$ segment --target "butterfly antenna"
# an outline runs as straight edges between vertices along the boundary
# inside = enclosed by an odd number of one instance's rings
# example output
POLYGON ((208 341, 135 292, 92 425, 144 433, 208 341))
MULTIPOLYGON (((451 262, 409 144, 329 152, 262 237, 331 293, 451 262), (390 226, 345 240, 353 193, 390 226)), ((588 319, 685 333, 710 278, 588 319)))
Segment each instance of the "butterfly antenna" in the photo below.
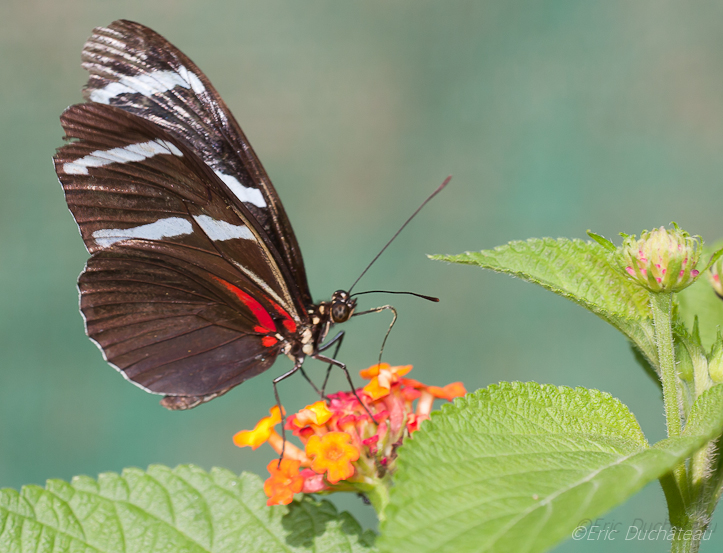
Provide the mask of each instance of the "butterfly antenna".
POLYGON ((379 252, 368 265, 348 290, 349 293, 370 268, 388 247, 411 221, 433 197, 437 195, 440 191, 444 189, 453 177, 450 174, 444 181, 417 209, 404 223, 399 229, 379 252))
POLYGON ((399 291, 377 290, 373 290, 356 293, 351 295, 351 297, 365 294, 374 293, 382 293, 395 294, 410 295, 424 299, 433 302, 440 302, 439 298, 435 297, 407 291, 399 291))

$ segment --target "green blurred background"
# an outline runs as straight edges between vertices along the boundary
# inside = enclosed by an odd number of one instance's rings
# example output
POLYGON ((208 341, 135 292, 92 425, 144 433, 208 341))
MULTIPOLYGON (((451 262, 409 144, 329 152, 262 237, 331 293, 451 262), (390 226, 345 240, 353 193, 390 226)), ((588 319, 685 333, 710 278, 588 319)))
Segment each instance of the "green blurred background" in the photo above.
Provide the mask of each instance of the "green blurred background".
MULTIPOLYGON (((157 463, 190 463, 263 473, 272 450, 242 451, 230 443, 235 431, 252 427, 274 402, 270 379, 290 366, 287 359, 225 396, 190 412, 166 412, 153 397, 122 380, 84 335, 74 284, 87 256, 52 169, 51 155, 61 143, 60 112, 78 101, 86 76, 79 63, 80 51, 92 28, 122 17, 148 24, 178 46, 204 70, 236 115, 278 189, 302 246, 314 298, 326 300, 335 289, 347 287, 412 210, 451 172, 453 182, 398 239, 362 281, 358 290, 382 287, 441 296, 439 305, 404 297, 393 299, 401 314, 385 353, 388 362, 414 364, 413 377, 433 385, 463 380, 470 391, 505 379, 605 389, 631 407, 652 442, 665 436, 659 393, 635 363, 624 338, 595 316, 534 286, 480 270, 428 261, 424 254, 477 250, 528 237, 584 237, 587 228, 608 236, 675 222, 711 241, 721 236, 721 177, 723 173, 723 5, 719 2, 627 1, 293 1, 101 1, 1 0, 0 15, 0 488, 157 463)), ((362 317, 345 324, 348 335, 340 358, 357 370, 374 363, 388 320, 387 314, 362 317)), ((657 483, 605 517, 605 522, 663 522, 666 512, 662 493, 657 483)), ((568 542, 556 551, 665 551, 666 544, 618 540, 614 542, 568 542)), ((300 378, 280 386, 288 410, 313 401, 313 393, 300 378)), ((375 516, 357 497, 338 495, 333 500, 373 528, 375 516)), ((714 552, 723 544, 723 515, 713 521, 722 527, 702 549, 714 552)), ((365 296, 362 308, 388 301, 388 296, 365 296)), ((311 374, 321 375, 322 366, 309 363, 311 374)))

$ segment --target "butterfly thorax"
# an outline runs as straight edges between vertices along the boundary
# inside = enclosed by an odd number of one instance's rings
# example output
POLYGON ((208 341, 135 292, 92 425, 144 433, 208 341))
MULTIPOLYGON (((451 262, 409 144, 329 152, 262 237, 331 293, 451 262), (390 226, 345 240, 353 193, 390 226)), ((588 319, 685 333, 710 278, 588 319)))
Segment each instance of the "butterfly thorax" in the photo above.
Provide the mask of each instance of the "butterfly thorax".
POLYGON ((353 315, 356 305, 356 299, 351 297, 347 291, 337 290, 332 296, 331 300, 312 305, 307 310, 308 316, 311 323, 309 327, 301 328, 294 343, 288 341, 282 351, 293 360, 314 355, 326 337, 332 325, 345 322, 353 315))

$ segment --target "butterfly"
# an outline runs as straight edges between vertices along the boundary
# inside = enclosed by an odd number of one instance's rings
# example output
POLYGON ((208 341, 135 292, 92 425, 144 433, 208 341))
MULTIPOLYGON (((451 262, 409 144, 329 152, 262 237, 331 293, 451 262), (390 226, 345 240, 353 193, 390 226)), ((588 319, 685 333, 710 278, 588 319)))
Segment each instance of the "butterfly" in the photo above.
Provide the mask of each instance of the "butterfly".
POLYGON ((82 61, 90 76, 83 93, 87 103, 70 106, 60 118, 69 143, 58 149, 53 161, 70 210, 91 256, 79 278, 80 304, 88 336, 100 346, 106 360, 137 386, 164 397, 161 404, 170 409, 188 409, 223 394, 235 386, 269 368, 280 353, 291 357, 296 371, 307 356, 342 365, 322 355, 321 344, 332 325, 350 319, 357 303, 347 292, 337 291, 330 301, 315 304, 311 298, 301 251, 281 201, 246 137, 216 90, 194 63, 159 34, 138 23, 122 20, 95 30, 83 48, 82 61))
POLYGON ((219 396, 270 367, 281 353, 293 359, 293 368, 274 380, 274 392, 277 382, 299 370, 307 356, 342 368, 354 390, 345 365, 322 352, 343 339, 343 331, 323 345, 331 326, 349 320, 350 316, 391 309, 389 305, 355 313, 356 299, 347 291, 337 290, 329 301, 312 302, 301 251, 281 201, 258 158, 229 109, 198 66, 165 39, 142 24, 121 20, 95 30, 82 49, 82 66, 91 74, 83 92, 86 103, 71 106, 60 116, 67 144, 58 149, 53 161, 69 207, 91 256, 79 278, 80 306, 88 336, 99 346, 106 360, 128 380, 147 391, 165 396, 160 404, 170 409, 188 409, 219 396))

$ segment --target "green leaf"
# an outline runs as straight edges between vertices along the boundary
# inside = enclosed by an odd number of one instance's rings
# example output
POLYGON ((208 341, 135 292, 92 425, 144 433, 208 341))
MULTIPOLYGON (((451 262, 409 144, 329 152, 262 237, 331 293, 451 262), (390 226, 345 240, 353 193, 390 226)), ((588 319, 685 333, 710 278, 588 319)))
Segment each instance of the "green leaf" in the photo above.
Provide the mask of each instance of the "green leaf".
POLYGON ((145 471, 136 468, 125 469, 121 475, 110 473, 101 474, 97 480, 83 476, 74 478, 71 484, 58 480, 48 480, 46 488, 26 486, 19 492, 9 489, 0 490, 0 552, 129 552, 152 553, 157 551, 198 553, 211 552, 356 552, 373 551, 374 533, 363 531, 348 513, 338 514, 329 501, 318 502, 307 497, 286 507, 268 507, 259 477, 248 473, 237 476, 223 469, 214 469, 209 473, 193 466, 180 466, 174 469, 156 465, 145 471))
POLYGON ((678 303, 678 316, 685 324, 687 328, 692 329, 694 324, 695 317, 698 316, 700 337, 703 347, 709 351, 716 338, 717 328, 723 329, 723 301, 716 294, 703 275, 699 280, 676 295, 678 303))
POLYGON ((704 436, 712 433, 711 438, 720 434, 723 429, 723 384, 718 384, 707 390, 697 398, 693 405, 685 427, 683 431, 683 436, 704 436))
MULTIPOLYGON (((709 351, 716 338, 717 326, 723 328, 723 300, 717 296, 712 287, 707 280, 707 276, 703 274, 695 283, 675 295, 677 302, 677 316, 685 325, 689 329, 693 329, 695 318, 698 317, 699 323, 700 340, 705 350, 709 351)), ((710 260, 700 272, 705 273, 709 268, 723 253, 723 241, 719 241, 705 247, 701 258, 711 255, 710 260)))
POLYGON ((611 252, 616 252, 617 248, 612 241, 601 235, 594 233, 588 229, 586 233, 587 235, 600 245, 607 250, 611 252))
POLYGON ((701 345, 697 320, 695 319, 692 332, 688 331, 678 318, 673 326, 673 333, 675 344, 675 355, 677 372, 679 379, 679 389, 682 395, 678 398, 682 401, 683 412, 688 413, 690 409, 690 405, 695 397, 695 389, 702 389, 713 384, 708 376, 709 366, 705 351, 701 345))
POLYGON ((540 285, 581 305, 603 316, 611 316, 635 319, 640 318, 652 318, 647 291, 626 276, 617 265, 611 252, 594 242, 578 240, 544 238, 510 242, 493 250, 484 250, 480 252, 468 252, 458 255, 435 255, 430 258, 450 262, 473 265, 516 276, 540 285))
POLYGON ((700 272, 704 272, 711 268, 714 263, 723 255, 723 247, 720 247, 720 241, 718 244, 718 249, 713 252, 708 262, 704 268, 700 272))
POLYGON ((561 388, 533 383, 503 383, 471 394, 433 415, 400 450, 395 483, 378 544, 382 551, 455 552, 513 551, 522 553, 543 551, 568 537, 578 525, 601 515, 654 480, 666 474, 721 431, 721 414, 706 422, 702 414, 714 411, 713 402, 707 403, 690 427, 690 435, 669 439, 649 448, 635 418, 621 402, 597 390, 561 388))
POLYGON ((596 314, 626 334, 652 363, 657 367, 657 351, 653 340, 654 332, 648 292, 630 279, 620 270, 614 258, 614 254, 596 242, 576 240, 546 238, 512 242, 494 249, 477 252, 468 252, 458 255, 434 255, 429 258, 450 262, 473 265, 518 277, 541 286, 582 306, 596 314))

